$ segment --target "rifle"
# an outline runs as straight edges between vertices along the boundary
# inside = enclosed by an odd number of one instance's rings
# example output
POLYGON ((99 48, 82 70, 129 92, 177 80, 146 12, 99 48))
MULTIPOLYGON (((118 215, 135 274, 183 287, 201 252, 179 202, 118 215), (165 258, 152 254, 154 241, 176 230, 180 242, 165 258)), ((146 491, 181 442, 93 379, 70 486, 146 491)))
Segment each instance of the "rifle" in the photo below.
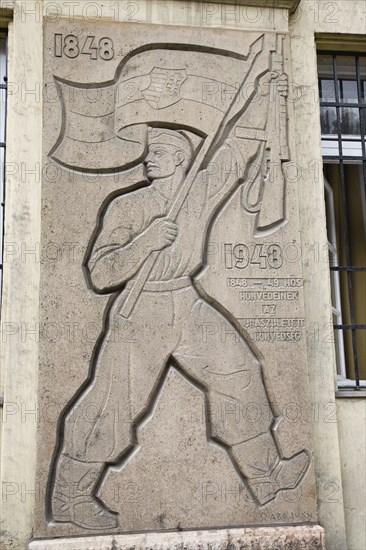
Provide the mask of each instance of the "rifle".
MULTIPOLYGON (((241 85, 238 89, 229 108, 212 138, 208 136, 203 143, 197 154, 191 167, 171 206, 167 215, 167 219, 174 221, 177 217, 182 206, 187 197, 195 179, 203 164, 209 160, 212 156, 215 148, 225 134, 227 124, 241 111, 244 111, 251 99, 251 96, 245 100, 244 105, 240 104, 240 99, 246 96, 244 92, 245 86, 253 72, 256 60, 263 47, 263 34, 250 46, 245 66, 249 68, 241 85)), ((128 318, 132 311, 142 291, 152 269, 161 251, 153 251, 145 261, 138 274, 129 293, 126 298, 119 312, 121 316, 128 318)))
MULTIPOLYGON (((290 154, 288 144, 287 113, 287 107, 286 98, 282 96, 278 93, 276 80, 272 82, 271 95, 271 100, 274 101, 274 106, 271 111, 270 130, 272 134, 270 138, 270 165, 268 177, 266 179, 265 185, 271 185, 270 193, 263 191, 261 204, 257 219, 256 227, 256 231, 260 233, 277 228, 285 222, 285 200, 286 178, 284 167, 284 163, 290 161, 290 154)), ((285 35, 277 34, 276 47, 272 52, 272 73, 279 77, 284 73, 283 58, 283 42, 285 35)))

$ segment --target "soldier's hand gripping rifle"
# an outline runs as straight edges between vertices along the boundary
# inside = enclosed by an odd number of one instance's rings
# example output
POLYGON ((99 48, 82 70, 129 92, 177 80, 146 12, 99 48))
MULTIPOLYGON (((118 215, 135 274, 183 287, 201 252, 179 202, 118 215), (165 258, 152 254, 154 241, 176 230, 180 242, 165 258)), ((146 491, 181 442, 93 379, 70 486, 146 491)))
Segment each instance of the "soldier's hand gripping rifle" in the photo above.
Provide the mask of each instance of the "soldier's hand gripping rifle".
POLYGON ((267 147, 269 150, 269 170, 264 185, 268 188, 263 190, 262 199, 256 225, 256 231, 261 234, 269 230, 273 230, 284 224, 285 220, 285 200, 286 178, 285 163, 290 161, 290 156, 288 144, 287 111, 287 102, 286 98, 280 89, 281 85, 281 79, 284 74, 283 49, 283 41, 286 35, 278 34, 276 41, 276 48, 272 53, 272 79, 270 97, 270 108, 268 124, 268 140, 267 147))
MULTIPOLYGON (((255 80, 254 75, 255 75, 256 61, 263 47, 263 35, 250 46, 247 59, 245 63, 245 71, 246 75, 231 104, 213 136, 207 136, 197 154, 191 167, 172 204, 166 217, 166 219, 173 221, 177 218, 179 212, 190 190, 199 171, 210 162, 217 147, 226 136, 233 120, 237 118, 238 114, 243 113, 251 100, 254 92, 248 97, 244 90, 247 82, 251 83, 255 80)), ((151 252, 138 273, 133 285, 122 306, 119 312, 123 317, 128 318, 134 307, 154 265, 160 253, 160 250, 151 252)))

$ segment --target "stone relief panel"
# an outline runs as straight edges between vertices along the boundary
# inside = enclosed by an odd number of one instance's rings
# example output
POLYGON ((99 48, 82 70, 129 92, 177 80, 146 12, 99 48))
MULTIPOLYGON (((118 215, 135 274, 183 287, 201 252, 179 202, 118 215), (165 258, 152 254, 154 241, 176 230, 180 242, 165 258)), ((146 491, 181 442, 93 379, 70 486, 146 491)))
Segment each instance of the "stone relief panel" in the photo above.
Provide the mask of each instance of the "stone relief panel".
POLYGON ((45 113, 42 233, 42 307, 39 399, 41 403, 37 481, 43 489, 37 503, 36 532, 37 537, 254 525, 316 522, 310 432, 301 264, 296 191, 297 181, 291 130, 290 77, 288 67, 289 38, 286 34, 152 26, 105 24, 96 29, 82 23, 45 25, 45 113))

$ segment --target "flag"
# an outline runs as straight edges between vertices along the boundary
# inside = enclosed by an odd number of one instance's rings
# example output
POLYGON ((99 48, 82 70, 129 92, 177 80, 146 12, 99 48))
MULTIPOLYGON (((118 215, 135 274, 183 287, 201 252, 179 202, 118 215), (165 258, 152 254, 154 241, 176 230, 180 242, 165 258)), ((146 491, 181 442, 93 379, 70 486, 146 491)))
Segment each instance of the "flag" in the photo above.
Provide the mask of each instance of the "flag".
POLYGON ((63 123, 59 138, 49 155, 54 160, 65 167, 84 172, 116 172, 125 170, 141 161, 146 148, 146 126, 166 126, 187 129, 202 137, 212 134, 220 123, 234 96, 243 73, 246 57, 215 50, 206 51, 202 48, 182 46, 182 51, 169 46, 165 47, 150 45, 148 49, 131 54, 118 68, 114 80, 96 85, 75 83, 55 77, 63 112, 63 123))
MULTIPOLYGON (((63 112, 60 136, 49 154, 54 161, 65 167, 79 172, 112 173, 124 171, 142 162, 146 153, 148 127, 166 127, 186 130, 202 138, 212 138, 223 123, 226 115, 248 70, 249 55, 243 56, 232 52, 191 45, 159 45, 143 47, 129 54, 120 64, 112 81, 96 84, 82 84, 55 77, 63 112)), ((237 128, 236 133, 243 131, 242 139, 257 139, 263 144, 256 183, 243 190, 244 195, 243 206, 249 212, 256 213, 256 231, 274 230, 284 222, 285 188, 283 176, 271 181, 267 177, 268 151, 272 151, 271 164, 276 162, 278 136, 274 135, 279 128, 258 126, 258 108, 253 103, 246 113, 245 129, 237 128), (248 197, 257 188, 257 199, 249 205, 248 197)), ((261 75, 270 71, 272 55, 283 58, 276 45, 277 35, 273 33, 265 36, 263 49, 256 62, 250 85, 261 75)), ((269 122, 273 118, 269 110, 269 122)), ((259 35, 254 44, 264 35, 259 35)))

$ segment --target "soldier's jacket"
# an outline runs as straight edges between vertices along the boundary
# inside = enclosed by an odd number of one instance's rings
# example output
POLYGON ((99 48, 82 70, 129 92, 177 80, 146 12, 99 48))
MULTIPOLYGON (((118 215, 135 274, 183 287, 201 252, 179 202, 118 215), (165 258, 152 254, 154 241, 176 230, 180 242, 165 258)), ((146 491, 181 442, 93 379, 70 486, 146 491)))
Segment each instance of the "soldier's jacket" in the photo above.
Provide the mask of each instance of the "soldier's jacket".
MULTIPOLYGON (((244 177, 245 168, 251 158, 254 160, 259 148, 259 142, 237 139, 227 139, 217 152, 208 168, 199 172, 176 220, 179 230, 178 237, 172 245, 160 251, 159 257, 149 277, 150 281, 166 281, 190 275, 196 271, 202 263, 207 230, 210 222, 219 208, 237 187, 244 177)), ((104 215, 102 227, 96 240, 88 265, 91 275, 98 269, 98 261, 112 251, 117 253, 111 255, 111 269, 121 246, 129 244, 149 226, 155 218, 166 216, 171 205, 160 193, 158 184, 154 182, 150 185, 122 195, 112 200, 104 215)))

